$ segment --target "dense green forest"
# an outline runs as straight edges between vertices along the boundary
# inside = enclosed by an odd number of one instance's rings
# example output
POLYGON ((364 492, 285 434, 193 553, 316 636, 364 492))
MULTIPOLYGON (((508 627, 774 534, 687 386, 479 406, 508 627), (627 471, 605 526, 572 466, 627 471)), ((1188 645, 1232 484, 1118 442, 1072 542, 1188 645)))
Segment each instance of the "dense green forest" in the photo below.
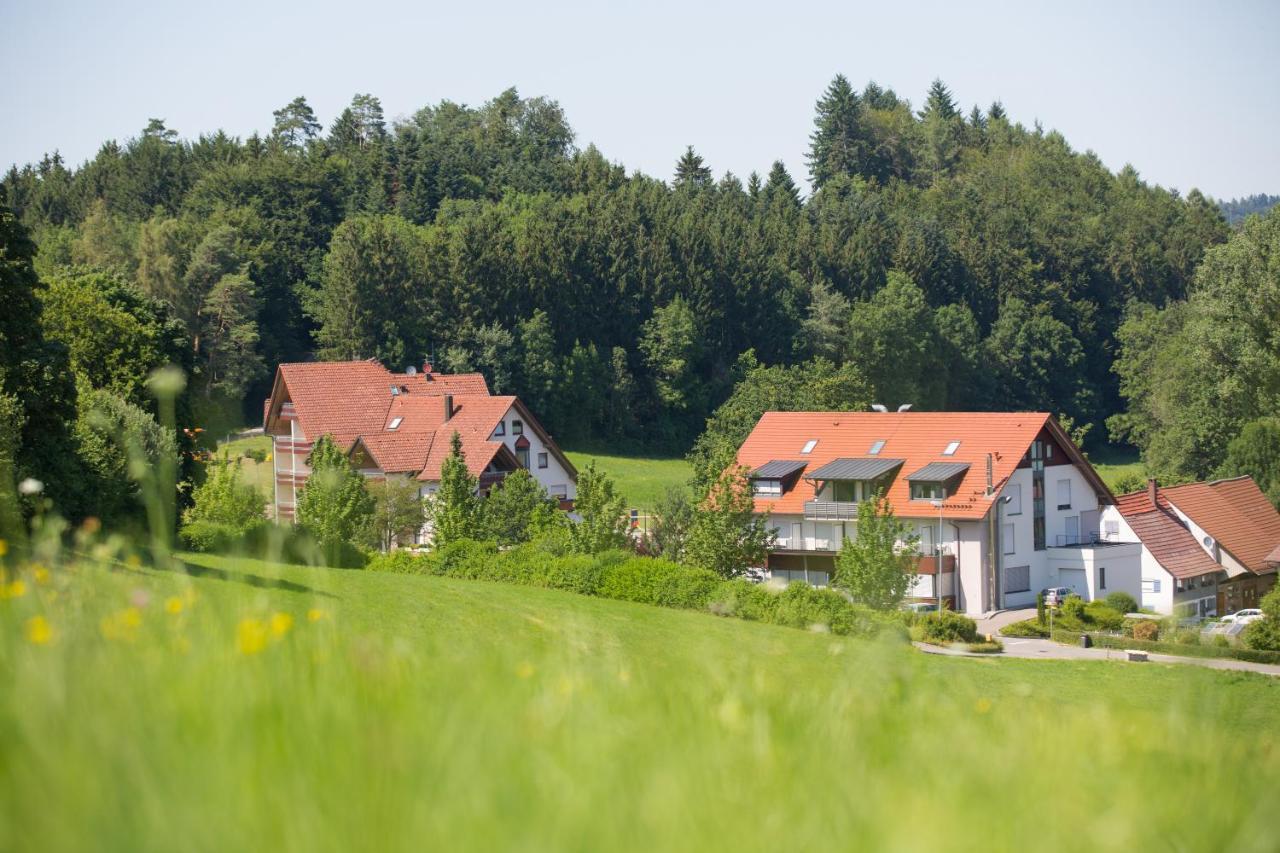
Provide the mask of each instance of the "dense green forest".
POLYGON ((1220 207, 1229 224, 1237 225, 1243 222, 1248 216, 1256 214, 1263 214, 1280 204, 1280 196, 1275 196, 1264 194, 1256 194, 1247 197, 1218 202, 1220 207))
MULTIPOLYGON (((877 402, 927 409, 1039 409, 1065 416, 1093 442, 1121 439, 1149 450, 1170 421, 1145 372, 1116 364, 1122 349, 1135 361, 1151 357, 1142 330, 1156 323, 1181 326, 1205 252, 1224 251, 1231 229, 1213 200, 1147 185, 1130 166, 1112 174, 1092 153, 1075 152, 1060 134, 1018 123, 997 103, 964 111, 940 81, 917 106, 873 82, 859 91, 838 75, 817 101, 806 166, 813 190, 807 194, 781 161, 745 177, 716 173, 691 147, 678 157, 667 180, 628 171, 591 145, 581 146, 556 102, 507 91, 477 108, 445 101, 389 124, 376 97, 360 94, 326 129, 302 97, 276 111, 271 133, 237 140, 219 131, 187 140, 156 118, 134 139, 106 143, 92 160, 72 169, 55 154, 3 176, 0 198, 16 215, 8 258, 26 233, 38 248, 31 277, 9 270, 42 296, 45 345, 62 344, 78 385, 139 409, 150 406, 138 379, 157 363, 177 362, 192 374, 178 420, 209 427, 257 418, 276 362, 317 358, 377 358, 395 368, 432 359, 441 370, 483 370, 495 391, 520 393, 563 443, 686 451, 743 377, 804 382, 811 371, 838 373, 877 402), (112 347, 119 338, 134 348, 123 356, 112 347)), ((1156 452, 1161 472, 1188 477, 1222 464, 1228 427, 1202 457, 1156 452)), ((1224 417, 1236 426, 1275 413, 1274 395, 1224 417)))

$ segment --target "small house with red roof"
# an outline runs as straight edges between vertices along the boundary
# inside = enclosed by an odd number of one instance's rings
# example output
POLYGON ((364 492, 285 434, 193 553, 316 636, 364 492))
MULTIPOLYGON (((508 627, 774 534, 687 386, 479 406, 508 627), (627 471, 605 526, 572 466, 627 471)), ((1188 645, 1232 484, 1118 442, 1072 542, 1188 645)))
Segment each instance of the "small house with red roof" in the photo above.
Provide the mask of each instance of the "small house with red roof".
POLYGON ((1280 560, 1280 516, 1250 476, 1160 488, 1153 479, 1143 491, 1120 496, 1104 522, 1119 526, 1125 535, 1134 535, 1142 542, 1141 581, 1141 605, 1162 613, 1196 617, 1218 616, 1257 606, 1258 600, 1275 586, 1280 560))
POLYGON ((1118 589, 1138 594, 1140 544, 1103 525, 1103 513, 1116 499, 1054 418, 1046 413, 906 412, 767 412, 739 449, 737 462, 749 470, 757 513, 767 513, 776 539, 766 566, 772 578, 827 584, 843 541, 855 538, 858 503, 882 493, 898 518, 906 521, 920 541, 913 600, 937 602, 973 615, 1033 604, 1040 589, 1068 585, 1088 600, 1118 589))
MULTIPOLYGON (((492 396, 482 374, 436 374, 428 363, 421 372, 411 368, 402 373, 391 372, 375 360, 280 364, 270 396, 264 403, 264 431, 273 438, 274 504, 276 519, 293 520, 298 496, 310 473, 307 461, 315 440, 326 433, 348 453, 356 468, 370 478, 397 476, 416 479, 423 497, 435 491, 455 433, 460 437, 466 462, 484 492, 522 466, 567 509, 576 495, 576 470, 533 414, 516 396, 492 396)), ((430 533, 424 529, 418 540, 423 542, 430 533)))

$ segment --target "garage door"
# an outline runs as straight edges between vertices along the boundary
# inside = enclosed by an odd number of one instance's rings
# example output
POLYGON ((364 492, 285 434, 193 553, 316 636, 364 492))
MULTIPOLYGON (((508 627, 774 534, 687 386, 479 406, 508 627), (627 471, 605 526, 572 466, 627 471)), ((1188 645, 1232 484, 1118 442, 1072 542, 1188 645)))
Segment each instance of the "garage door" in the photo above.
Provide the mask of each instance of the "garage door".
POLYGON ((1086 579, 1086 573, 1084 569, 1074 569, 1060 568, 1058 571, 1059 580, 1058 581, 1059 585, 1070 588, 1078 595, 1082 598, 1088 600, 1088 589, 1086 579))

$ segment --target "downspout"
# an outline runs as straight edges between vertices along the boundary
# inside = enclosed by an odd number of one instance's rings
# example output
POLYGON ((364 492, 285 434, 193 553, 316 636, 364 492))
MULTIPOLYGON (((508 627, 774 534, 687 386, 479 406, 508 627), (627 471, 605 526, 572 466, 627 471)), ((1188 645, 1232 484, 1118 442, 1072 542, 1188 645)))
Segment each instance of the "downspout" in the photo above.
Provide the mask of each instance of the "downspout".
MULTIPOLYGON (((985 612, 991 612, 997 609, 998 597, 997 581, 998 573, 996 563, 997 555, 1002 552, 998 547, 999 526, 998 519, 1000 502, 995 500, 992 506, 993 511, 988 511, 988 541, 986 595, 984 596, 985 612)), ((989 452, 986 457, 986 497, 990 498, 994 495, 993 456, 989 452)))

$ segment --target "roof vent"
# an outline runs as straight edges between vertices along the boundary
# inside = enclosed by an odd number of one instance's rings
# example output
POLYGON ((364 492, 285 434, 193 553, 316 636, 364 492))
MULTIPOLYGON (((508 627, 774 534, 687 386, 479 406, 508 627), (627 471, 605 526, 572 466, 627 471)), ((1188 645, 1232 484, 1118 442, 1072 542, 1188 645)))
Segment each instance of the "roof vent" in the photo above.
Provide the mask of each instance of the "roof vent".
POLYGON ((400 392, 399 386, 394 384, 390 386, 391 396, 399 396, 400 392))
POLYGON ((416 375, 417 369, 414 365, 410 365, 405 368, 406 375, 416 375))
POLYGON ((455 412, 453 395, 449 394, 445 394, 443 397, 443 407, 444 421, 447 422, 452 418, 455 412))
POLYGON ((885 405, 876 403, 878 404, 872 404, 871 408, 874 412, 886 413, 889 411, 885 405))
POLYGON ((912 409, 913 404, 909 403, 904 403, 898 407, 897 412, 902 413, 906 412, 912 409))

